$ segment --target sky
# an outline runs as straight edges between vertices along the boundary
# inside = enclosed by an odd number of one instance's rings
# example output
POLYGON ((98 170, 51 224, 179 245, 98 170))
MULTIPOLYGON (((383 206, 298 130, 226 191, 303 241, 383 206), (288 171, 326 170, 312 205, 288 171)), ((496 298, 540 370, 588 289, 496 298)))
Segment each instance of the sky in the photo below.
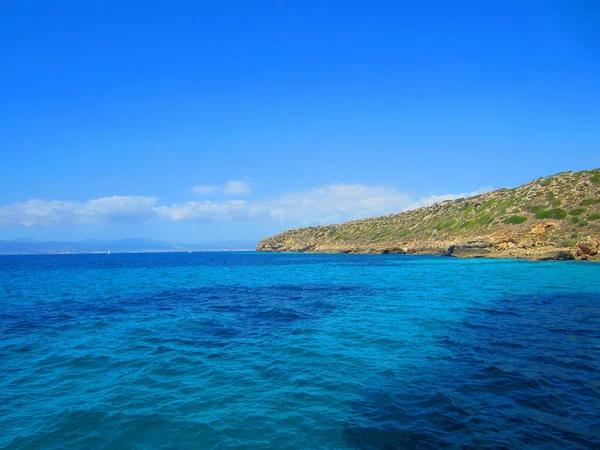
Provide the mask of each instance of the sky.
POLYGON ((378 216, 501 187, 512 187, 555 172, 600 168, 600 4, 597 0, 383 1, 322 0, 112 1, 20 0, 0 3, 0 239, 31 238, 45 240, 112 239, 138 237, 190 243, 229 240, 254 240, 290 228, 378 216))

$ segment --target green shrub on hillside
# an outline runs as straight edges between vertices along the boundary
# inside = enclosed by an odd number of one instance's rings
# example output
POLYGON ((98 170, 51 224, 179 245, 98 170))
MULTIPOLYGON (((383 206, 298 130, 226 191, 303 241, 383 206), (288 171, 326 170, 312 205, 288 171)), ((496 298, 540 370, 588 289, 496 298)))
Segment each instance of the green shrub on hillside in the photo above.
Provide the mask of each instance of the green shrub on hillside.
POLYGON ((438 224, 433 227, 435 229, 438 231, 445 229, 450 229, 455 223, 454 219, 449 221, 441 223, 438 224))
POLYGON ((532 206, 528 208, 528 212, 529 211, 534 214, 537 214, 543 211, 545 209, 541 206, 532 206))
POLYGON ((521 224, 527 221, 527 217, 517 215, 513 215, 505 219, 504 222, 506 224, 521 224))
POLYGON ((536 214, 536 218, 539 219, 554 219, 561 220, 567 217, 567 215, 566 211, 560 208, 553 208, 548 210, 537 212, 536 214))
POLYGON ((474 220, 463 222, 460 227, 466 229, 470 229, 478 225, 488 225, 494 221, 493 217, 489 214, 482 214, 482 215, 475 217, 474 220))
POLYGON ((593 221, 600 219, 600 214, 594 213, 596 214, 592 214, 588 216, 588 220, 593 221))
POLYGON ((590 198, 586 199, 585 199, 579 203, 583 206, 589 206, 593 205, 600 204, 600 199, 590 198))
POLYGON ((546 198, 549 203, 556 207, 559 206, 560 206, 561 202, 557 199, 555 194, 552 192, 550 191, 546 193, 546 198))
POLYGON ((487 201, 482 205, 482 209, 488 208, 489 207, 493 205, 496 201, 495 199, 491 199, 487 201))
POLYGON ((565 239, 558 242, 558 246, 563 247, 572 247, 576 245, 577 245, 578 239, 565 239))
POLYGON ((569 215, 574 216, 578 216, 582 214, 586 211, 585 208, 576 208, 578 209, 574 209, 570 211, 569 210, 569 215))

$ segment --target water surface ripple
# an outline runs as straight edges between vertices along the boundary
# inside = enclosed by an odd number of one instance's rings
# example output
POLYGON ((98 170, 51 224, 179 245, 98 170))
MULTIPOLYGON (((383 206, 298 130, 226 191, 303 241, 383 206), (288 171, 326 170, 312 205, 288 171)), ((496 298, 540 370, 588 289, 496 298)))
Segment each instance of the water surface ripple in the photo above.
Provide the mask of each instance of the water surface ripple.
POLYGON ((27 256, 0 256, 0 448, 145 448, 192 449, 227 448, 336 449, 545 448, 600 448, 600 265, 576 262, 540 263, 506 260, 462 260, 394 255, 311 255, 236 253, 142 254, 27 256))

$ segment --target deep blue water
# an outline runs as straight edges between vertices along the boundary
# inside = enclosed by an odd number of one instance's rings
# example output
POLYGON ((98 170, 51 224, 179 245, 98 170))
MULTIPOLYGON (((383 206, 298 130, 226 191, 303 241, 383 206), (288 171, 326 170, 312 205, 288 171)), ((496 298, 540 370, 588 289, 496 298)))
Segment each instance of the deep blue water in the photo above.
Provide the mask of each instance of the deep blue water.
POLYGON ((600 448, 600 264, 569 262, 532 262, 505 260, 468 260, 392 255, 330 255, 209 253, 201 254, 138 254, 29 256, 0 256, 0 448, 173 448, 382 449, 499 448, 600 448))

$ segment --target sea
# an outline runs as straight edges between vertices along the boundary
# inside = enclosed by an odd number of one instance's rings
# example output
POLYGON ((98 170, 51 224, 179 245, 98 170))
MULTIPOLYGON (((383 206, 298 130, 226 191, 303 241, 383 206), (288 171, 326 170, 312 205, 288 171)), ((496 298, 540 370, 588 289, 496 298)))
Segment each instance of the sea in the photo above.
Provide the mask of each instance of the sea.
POLYGON ((281 254, 231 252, 0 256, 0 449, 575 449, 600 449, 600 264, 581 262, 532 262, 516 260, 456 259, 430 256, 281 254))

